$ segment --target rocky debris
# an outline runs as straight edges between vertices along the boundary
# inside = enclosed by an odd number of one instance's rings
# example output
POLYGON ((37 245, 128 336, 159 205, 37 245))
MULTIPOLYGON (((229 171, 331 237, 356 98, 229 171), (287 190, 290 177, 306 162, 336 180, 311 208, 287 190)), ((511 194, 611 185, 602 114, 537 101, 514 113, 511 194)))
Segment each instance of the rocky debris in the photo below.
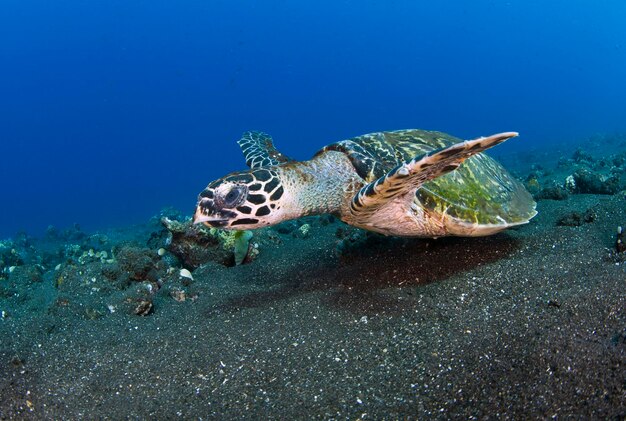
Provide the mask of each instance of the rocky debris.
POLYGON ((122 245, 114 248, 116 259, 121 270, 126 272, 131 280, 140 281, 149 280, 153 281, 158 278, 157 273, 156 259, 157 255, 150 249, 127 245, 122 245))
POLYGON ((25 263, 13 242, 8 240, 0 241, 0 268, 6 268, 14 266, 19 266, 25 263))
POLYGON ((562 156, 558 159, 558 163, 553 169, 545 169, 534 165, 524 181, 526 187, 536 200, 563 200, 573 194, 594 194, 613 195, 618 193, 626 188, 626 152, 620 151, 602 156, 600 156, 594 152, 604 150, 608 144, 619 144, 624 147, 623 135, 609 135, 593 136, 585 141, 585 149, 577 148, 570 157, 562 156))
POLYGON ((172 298, 176 301, 178 302, 182 302, 186 301, 187 295, 185 290, 180 288, 172 288, 169 293, 172 298))
POLYGON ((619 168, 626 166, 626 152, 622 152, 622 153, 617 154, 612 157, 611 162, 614 167, 619 168))
POLYGON ((127 278, 128 274, 123 274, 120 268, 119 264, 113 263, 109 263, 102 266, 101 272, 104 277, 110 281, 114 282, 117 281, 125 275, 127 278))
POLYGON ((151 300, 140 300, 134 309, 134 314, 141 316, 146 316, 152 312, 153 308, 153 304, 151 300))
POLYGON ((20 256, 21 264, 30 263, 39 264, 46 268, 54 268, 60 264, 79 265, 84 265, 96 260, 104 261, 112 259, 109 239, 106 235, 100 234, 89 235, 74 228, 68 230, 60 231, 53 226, 49 226, 44 237, 40 239, 33 239, 23 235, 19 236, 20 242, 14 242, 15 253, 20 256))
MULTIPOLYGON (((82 231, 79 224, 74 224, 73 226, 67 229, 63 230, 63 231, 60 237, 62 240, 69 241, 81 241, 88 235, 82 231)), ((50 230, 53 231, 55 230, 50 230)))
POLYGON ((577 148, 579 149, 576 149, 572 157, 573 161, 580 164, 584 163, 586 164, 590 164, 594 162, 594 159, 589 153, 585 152, 582 148, 577 148))
POLYGON ((587 169, 582 168, 577 170, 573 175, 573 179, 575 184, 574 189, 575 193, 586 194, 614 194, 618 192, 620 188, 620 181, 619 177, 615 175, 609 176, 602 175, 587 169))
POLYGON ((567 189, 562 185, 556 184, 558 183, 553 183, 552 185, 545 187, 539 191, 535 194, 533 194, 534 198, 538 200, 543 200, 547 199, 552 200, 564 200, 569 197, 569 193, 567 189))
MULTIPOLYGON (((155 303, 154 298, 165 282, 183 286, 185 280, 179 279, 179 263, 170 252, 158 252, 141 245, 146 243, 149 236, 157 230, 168 232, 160 226, 151 227, 146 225, 131 231, 110 231, 109 236, 100 234, 88 235, 75 226, 67 230, 60 230, 50 226, 41 239, 32 238, 24 233, 17 234, 13 239, 0 241, 0 299, 6 299, 6 306, 1 309, 8 314, 12 308, 27 302, 33 311, 44 311, 50 315, 59 317, 74 316, 95 320, 114 312, 119 308, 132 315, 146 315, 154 312, 155 303)), ((167 296, 167 291, 159 295, 167 296)))
POLYGON ((51 315, 60 317, 73 316, 94 320, 118 311, 125 314, 146 316, 153 313, 165 297, 180 302, 194 302, 198 296, 191 272, 199 266, 216 264, 228 266, 252 261, 259 253, 261 244, 276 245, 282 241, 277 232, 268 229, 255 233, 245 231, 229 231, 210 229, 200 225, 192 225, 190 220, 168 209, 159 225, 148 224, 139 226, 131 231, 111 231, 104 235, 83 233, 78 225, 62 231, 50 225, 41 239, 32 238, 24 233, 17 234, 12 240, 0 241, 0 298, 7 299, 8 307, 1 308, 7 315, 13 306, 32 301, 32 309, 41 309, 51 315), (182 220, 169 219, 173 216, 182 220))
POLYGON ((205 263, 215 262, 225 266, 233 266, 249 262, 259 254, 258 243, 250 243, 254 234, 250 231, 230 231, 208 228, 201 224, 192 224, 191 220, 182 221, 174 221, 163 217, 162 223, 168 231, 169 235, 166 241, 166 250, 179 259, 184 267, 194 270, 205 263))
POLYGON ((201 224, 193 224, 190 220, 183 222, 163 218, 161 221, 171 235, 166 243, 166 249, 180 260, 184 266, 193 270, 203 264, 211 261, 219 263, 226 266, 234 266, 234 255, 232 250, 228 250, 223 247, 218 234, 201 224))
MULTIPOLYGON (((152 313, 155 307, 154 302, 155 298, 161 289, 158 284, 144 281, 142 282, 133 283, 130 287, 122 291, 121 297, 117 296, 115 300, 117 303, 112 307, 116 311, 118 307, 118 303, 122 312, 126 314, 133 315, 146 316, 152 313)), ((110 307, 108 311, 112 311, 110 307)))
POLYGON ((593 209, 589 209, 582 213, 575 211, 562 216, 557 222, 557 226, 564 226, 577 227, 582 225, 585 223, 591 223, 595 221, 597 217, 596 213, 593 209))
POLYGON ((36 264, 26 264, 28 265, 18 266, 11 270, 9 276, 9 282, 17 282, 18 280, 25 281, 29 283, 37 282, 42 282, 43 278, 44 270, 40 265, 36 264))

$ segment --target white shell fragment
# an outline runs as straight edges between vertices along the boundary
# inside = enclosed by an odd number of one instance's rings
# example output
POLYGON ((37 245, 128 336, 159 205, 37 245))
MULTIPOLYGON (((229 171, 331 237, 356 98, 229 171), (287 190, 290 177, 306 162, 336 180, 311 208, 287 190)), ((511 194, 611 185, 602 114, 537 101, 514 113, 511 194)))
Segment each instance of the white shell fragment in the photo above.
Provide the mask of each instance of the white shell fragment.
POLYGON ((192 280, 193 280, 193 277, 190 271, 186 269, 182 268, 179 273, 180 277, 185 278, 192 280))
POLYGON ((167 251, 163 248, 159 248, 157 252, 158 256, 164 256, 166 252, 167 251))

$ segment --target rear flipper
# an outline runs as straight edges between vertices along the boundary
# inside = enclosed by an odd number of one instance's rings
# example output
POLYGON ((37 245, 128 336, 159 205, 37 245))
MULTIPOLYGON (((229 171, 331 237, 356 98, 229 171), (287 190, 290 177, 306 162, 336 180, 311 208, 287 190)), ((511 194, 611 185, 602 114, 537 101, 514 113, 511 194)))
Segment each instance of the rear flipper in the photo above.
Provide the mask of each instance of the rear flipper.
POLYGON ((363 187, 353 198, 350 207, 351 218, 357 224, 365 225, 378 210, 396 198, 413 192, 423 184, 433 179, 455 170, 468 158, 518 135, 516 132, 508 132, 463 142, 419 156, 394 168, 385 175, 363 187))

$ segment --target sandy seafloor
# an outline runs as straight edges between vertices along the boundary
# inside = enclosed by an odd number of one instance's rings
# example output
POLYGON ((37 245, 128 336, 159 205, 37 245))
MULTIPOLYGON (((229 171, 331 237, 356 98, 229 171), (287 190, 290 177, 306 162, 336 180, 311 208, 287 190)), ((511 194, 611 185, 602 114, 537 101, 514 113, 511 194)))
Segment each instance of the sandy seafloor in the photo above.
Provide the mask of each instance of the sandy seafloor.
MULTIPOLYGON (((491 237, 467 239, 411 240, 374 237, 340 255, 337 251, 339 221, 326 225, 313 223, 307 239, 279 233, 251 263, 234 267, 206 264, 193 272, 194 281, 184 286, 190 298, 180 303, 165 293, 154 293, 154 310, 145 317, 122 311, 120 291, 102 276, 102 264, 97 262, 61 269, 66 279, 56 287, 48 272, 34 282, 19 267, 6 279, 0 307, 7 314, 0 322, 0 419, 226 419, 523 419, 527 418, 624 419, 626 415, 626 257, 615 252, 616 226, 626 224, 626 197, 619 195, 572 194, 565 200, 538 200, 538 216, 529 224, 491 237), (593 212, 595 219, 577 226, 561 226, 556 221, 573 210, 593 212)), ((144 246, 154 226, 148 225, 107 232, 110 241, 131 239, 144 246)))

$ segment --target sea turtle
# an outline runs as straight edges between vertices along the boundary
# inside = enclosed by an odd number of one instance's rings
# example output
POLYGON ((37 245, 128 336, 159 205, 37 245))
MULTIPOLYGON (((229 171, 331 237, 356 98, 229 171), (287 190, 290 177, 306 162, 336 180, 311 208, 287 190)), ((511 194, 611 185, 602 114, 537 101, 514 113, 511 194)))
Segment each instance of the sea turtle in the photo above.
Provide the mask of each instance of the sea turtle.
POLYGON ((481 152, 519 134, 512 132, 502 133, 465 142, 442 132, 419 130, 401 130, 368 134, 331 144, 318 151, 310 161, 297 162, 276 151, 270 135, 257 131, 245 132, 239 142, 250 170, 232 173, 210 183, 199 195, 193 222, 222 229, 241 230, 257 228, 304 216, 328 213, 335 215, 347 224, 387 235, 415 237, 468 236, 490 235, 509 227, 526 223, 536 214, 534 201, 523 185, 509 174, 499 163, 481 152))

